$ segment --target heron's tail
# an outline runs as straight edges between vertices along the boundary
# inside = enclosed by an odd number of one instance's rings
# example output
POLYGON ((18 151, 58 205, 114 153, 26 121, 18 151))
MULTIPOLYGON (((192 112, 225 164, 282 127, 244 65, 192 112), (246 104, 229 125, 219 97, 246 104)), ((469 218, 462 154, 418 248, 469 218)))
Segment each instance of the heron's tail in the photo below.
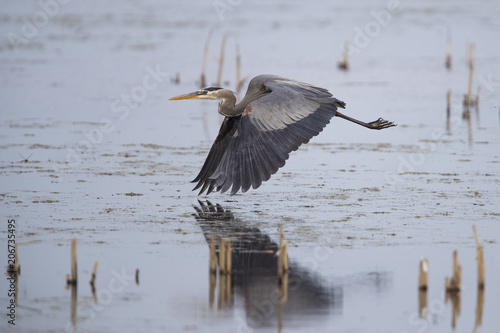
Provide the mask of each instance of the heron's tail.
POLYGON ((345 109, 346 103, 342 101, 335 98, 334 99, 334 103, 336 107, 337 105, 337 107, 345 109))

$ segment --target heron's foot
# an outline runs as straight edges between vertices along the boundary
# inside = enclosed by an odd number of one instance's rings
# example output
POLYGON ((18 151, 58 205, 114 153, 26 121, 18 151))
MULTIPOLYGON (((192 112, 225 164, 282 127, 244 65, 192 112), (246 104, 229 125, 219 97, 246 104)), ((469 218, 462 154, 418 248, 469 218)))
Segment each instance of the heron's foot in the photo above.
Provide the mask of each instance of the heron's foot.
POLYGON ((379 118, 378 120, 371 122, 368 123, 368 124, 372 130, 373 129, 379 130, 395 126, 397 126, 397 124, 395 124, 391 121, 384 120, 383 118, 379 118))

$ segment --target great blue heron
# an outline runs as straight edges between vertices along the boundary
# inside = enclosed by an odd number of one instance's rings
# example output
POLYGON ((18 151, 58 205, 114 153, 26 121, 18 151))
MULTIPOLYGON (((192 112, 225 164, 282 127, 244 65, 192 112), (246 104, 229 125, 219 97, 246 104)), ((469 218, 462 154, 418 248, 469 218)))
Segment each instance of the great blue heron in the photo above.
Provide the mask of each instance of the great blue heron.
POLYGON ((335 98, 325 89, 301 82, 273 75, 259 75, 251 80, 244 98, 236 105, 236 96, 232 91, 217 87, 210 87, 191 93, 170 98, 170 100, 195 99, 203 99, 220 100, 218 112, 225 116, 223 123, 204 164, 198 175, 192 182, 198 182, 193 191, 201 187, 199 194, 215 191, 225 192, 231 188, 231 196, 240 191, 245 192, 251 187, 256 189, 281 167, 285 165, 291 151, 297 150, 300 145, 306 143, 313 137, 319 134, 330 121, 332 117, 337 116, 371 129, 384 129, 397 125, 381 118, 375 121, 367 123, 349 117, 337 111, 338 107, 345 108, 345 103, 335 98))

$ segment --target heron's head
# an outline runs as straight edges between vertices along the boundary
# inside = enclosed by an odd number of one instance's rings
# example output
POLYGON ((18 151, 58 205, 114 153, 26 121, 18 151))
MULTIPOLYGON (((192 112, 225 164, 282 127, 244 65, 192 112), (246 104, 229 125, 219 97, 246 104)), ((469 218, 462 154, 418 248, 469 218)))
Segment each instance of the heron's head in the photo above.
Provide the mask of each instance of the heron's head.
POLYGON ((213 100, 222 99, 223 97, 223 93, 224 89, 217 87, 209 87, 190 93, 181 95, 170 98, 168 99, 170 100, 174 100, 195 99, 208 99, 213 100))

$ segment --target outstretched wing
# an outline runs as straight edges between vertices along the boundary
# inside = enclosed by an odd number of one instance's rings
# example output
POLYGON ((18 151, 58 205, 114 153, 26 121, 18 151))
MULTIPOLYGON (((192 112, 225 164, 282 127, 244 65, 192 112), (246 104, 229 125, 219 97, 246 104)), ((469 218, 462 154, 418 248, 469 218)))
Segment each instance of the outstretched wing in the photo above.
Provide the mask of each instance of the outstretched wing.
POLYGON ((225 117, 225 118, 222 124, 218 135, 212 146, 201 170, 197 176, 192 182, 198 182, 198 183, 193 190, 196 190, 201 187, 200 194, 201 194, 206 190, 208 195, 210 193, 214 190, 216 180, 210 178, 218 166, 226 150, 238 127, 238 124, 240 120, 240 116, 235 117, 225 117))
POLYGON ((235 128, 229 141, 227 139, 229 132, 220 140, 216 140, 205 163, 209 165, 203 175, 197 177, 197 181, 202 181, 210 172, 216 163, 216 168, 204 182, 210 192, 214 187, 224 193, 231 188, 231 196, 239 191, 246 192, 250 187, 257 188, 281 167, 285 165, 291 151, 297 150, 300 145, 307 142, 313 137, 319 134, 336 113, 337 107, 344 107, 345 103, 334 98, 327 90, 277 76, 262 75, 256 77, 250 82, 247 95, 256 91, 260 91, 262 96, 248 103, 242 115, 236 121, 235 128), (214 147, 226 145, 222 156, 218 159, 221 149, 215 152, 214 147))

